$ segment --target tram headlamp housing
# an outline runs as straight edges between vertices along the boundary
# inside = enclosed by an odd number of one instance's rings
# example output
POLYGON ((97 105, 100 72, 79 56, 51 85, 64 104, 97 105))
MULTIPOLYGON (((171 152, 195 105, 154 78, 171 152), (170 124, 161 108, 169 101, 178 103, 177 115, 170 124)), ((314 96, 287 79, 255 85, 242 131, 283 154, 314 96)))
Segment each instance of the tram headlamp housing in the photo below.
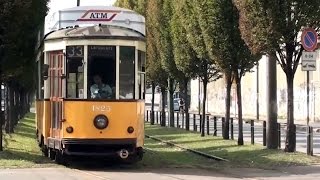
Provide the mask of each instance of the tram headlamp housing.
POLYGON ((96 128, 101 130, 107 128, 107 127, 109 123, 108 118, 104 115, 99 115, 95 117, 94 121, 94 125, 96 128))
POLYGON ((74 131, 72 126, 70 126, 66 128, 66 130, 68 133, 72 133, 74 131))
POLYGON ((127 132, 131 134, 134 132, 134 128, 131 126, 127 128, 127 132))

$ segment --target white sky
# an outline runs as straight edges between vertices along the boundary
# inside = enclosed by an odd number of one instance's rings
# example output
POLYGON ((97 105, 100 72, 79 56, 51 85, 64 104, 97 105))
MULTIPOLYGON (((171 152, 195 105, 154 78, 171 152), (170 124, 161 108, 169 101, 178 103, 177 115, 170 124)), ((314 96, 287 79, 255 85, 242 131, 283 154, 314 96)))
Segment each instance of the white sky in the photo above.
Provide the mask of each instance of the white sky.
MULTIPOLYGON (((58 10, 68 8, 75 7, 77 4, 77 0, 51 0, 49 3, 49 9, 50 7, 49 14, 50 14, 58 10)), ((114 0, 80 0, 80 6, 92 6, 107 5, 111 5, 116 1, 114 0)))
MULTIPOLYGON (((58 11, 62 9, 70 8, 78 6, 77 5, 77 0, 50 0, 49 5, 49 10, 48 14, 46 18, 46 23, 44 24, 47 24, 50 17, 51 17, 53 13, 58 11)), ((107 6, 112 6, 116 0, 80 0, 80 6, 107 6)), ((47 26, 45 29, 46 33, 48 31, 47 26)))

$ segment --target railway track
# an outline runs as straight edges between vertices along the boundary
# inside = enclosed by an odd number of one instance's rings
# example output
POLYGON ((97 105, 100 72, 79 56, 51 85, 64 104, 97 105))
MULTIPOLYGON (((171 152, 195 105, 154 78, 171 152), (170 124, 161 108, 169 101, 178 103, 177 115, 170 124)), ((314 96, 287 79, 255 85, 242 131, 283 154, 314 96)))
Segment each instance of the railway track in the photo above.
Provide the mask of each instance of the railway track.
POLYGON ((229 162, 228 160, 220 157, 211 155, 206 153, 191 149, 175 144, 171 142, 162 140, 158 138, 147 135, 144 136, 147 138, 148 138, 161 142, 170 146, 178 147, 179 148, 187 151, 192 153, 206 158, 211 159, 218 161, 222 161, 229 162))

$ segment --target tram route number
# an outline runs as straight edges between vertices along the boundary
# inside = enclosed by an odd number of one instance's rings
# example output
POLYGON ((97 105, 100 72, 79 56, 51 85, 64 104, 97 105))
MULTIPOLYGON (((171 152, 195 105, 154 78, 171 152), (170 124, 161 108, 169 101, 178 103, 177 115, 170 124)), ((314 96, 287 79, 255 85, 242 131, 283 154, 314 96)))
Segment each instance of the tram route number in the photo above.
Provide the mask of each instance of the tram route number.
POLYGON ((98 105, 93 105, 92 108, 93 111, 96 112, 110 112, 111 111, 111 107, 110 106, 98 105))
POLYGON ((83 57, 83 47, 81 46, 68 46, 67 49, 67 57, 71 58, 74 57, 83 57))

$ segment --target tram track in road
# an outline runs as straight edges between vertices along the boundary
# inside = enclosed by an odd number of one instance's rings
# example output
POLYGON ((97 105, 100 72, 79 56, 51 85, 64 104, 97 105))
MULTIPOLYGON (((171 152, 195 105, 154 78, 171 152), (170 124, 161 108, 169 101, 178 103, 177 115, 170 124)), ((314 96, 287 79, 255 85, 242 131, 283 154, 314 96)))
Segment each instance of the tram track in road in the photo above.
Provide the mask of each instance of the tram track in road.
POLYGON ((216 156, 212 155, 202 152, 188 148, 184 147, 174 143, 167 141, 162 140, 158 138, 148 135, 145 135, 146 138, 152 139, 156 141, 158 141, 162 143, 182 149, 192 153, 206 158, 214 160, 219 161, 229 162, 229 160, 216 156))

